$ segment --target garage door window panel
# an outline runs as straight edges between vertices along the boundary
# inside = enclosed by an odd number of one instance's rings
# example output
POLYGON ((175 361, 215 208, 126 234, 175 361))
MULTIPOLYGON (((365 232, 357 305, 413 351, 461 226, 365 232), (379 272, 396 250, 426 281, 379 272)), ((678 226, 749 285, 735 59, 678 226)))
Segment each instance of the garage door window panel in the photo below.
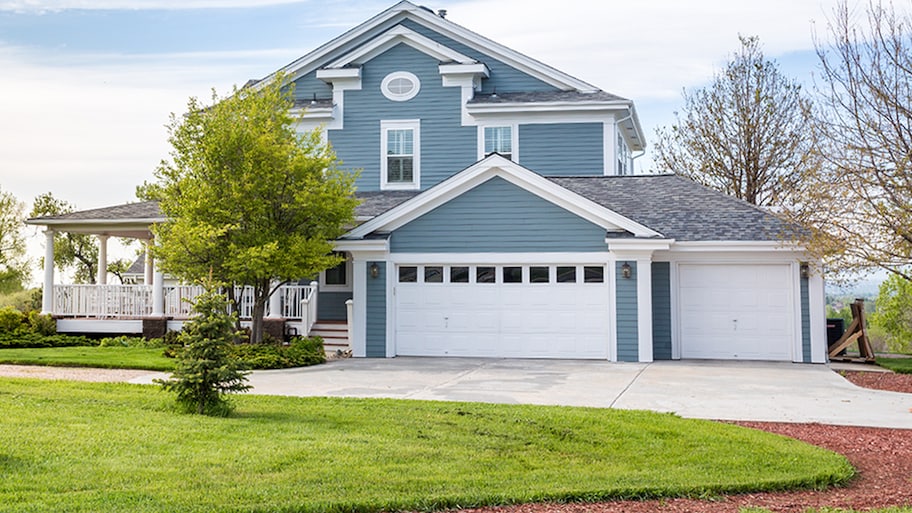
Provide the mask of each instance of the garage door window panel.
POLYGON ((450 279, 450 283, 469 283, 469 277, 470 275, 468 266, 452 266, 449 273, 450 279))
POLYGON ((443 283, 444 270, 442 266, 426 266, 424 269, 424 283, 443 283))
POLYGON ((529 271, 530 279, 530 283, 546 283, 544 284, 550 283, 550 271, 549 267, 545 266, 531 266, 529 271))
POLYGON ((492 284, 496 282, 496 268, 492 266, 477 266, 476 269, 476 283, 490 283, 492 284))
POLYGON ((556 279, 557 283, 576 283, 577 279, 577 268, 574 266, 556 266, 556 279))
POLYGON ((604 266, 584 266, 584 283, 604 283, 604 266))
POLYGON ((416 283, 418 280, 418 268, 415 266, 404 266, 399 268, 399 283, 416 283))
POLYGON ((503 274, 503 283, 523 283, 523 268, 519 266, 505 266, 502 268, 503 274))

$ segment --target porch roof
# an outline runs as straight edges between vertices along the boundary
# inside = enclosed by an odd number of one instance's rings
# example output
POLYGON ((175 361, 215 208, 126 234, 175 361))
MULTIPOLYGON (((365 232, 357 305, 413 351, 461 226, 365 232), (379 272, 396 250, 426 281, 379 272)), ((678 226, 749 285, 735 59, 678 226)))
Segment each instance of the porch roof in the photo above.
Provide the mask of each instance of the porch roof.
POLYGON ((80 211, 60 215, 31 218, 26 221, 27 224, 42 226, 46 226, 50 229, 75 233, 81 233, 131 238, 147 239, 151 238, 150 225, 157 222, 163 222, 165 218, 160 211, 158 203, 154 201, 148 201, 80 211))

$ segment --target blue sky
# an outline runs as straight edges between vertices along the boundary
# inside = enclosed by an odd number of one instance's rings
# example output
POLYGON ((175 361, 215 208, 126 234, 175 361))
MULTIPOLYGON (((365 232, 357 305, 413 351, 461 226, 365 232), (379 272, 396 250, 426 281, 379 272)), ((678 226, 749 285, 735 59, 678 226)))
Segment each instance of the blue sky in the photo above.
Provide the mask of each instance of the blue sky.
MULTIPOLYGON (((393 0, 320 1, 305 0, 0 0, 0 187, 30 205, 35 196, 47 190, 83 209, 133 201, 135 186, 152 178, 153 169, 169 152, 164 127, 172 112, 180 113, 189 96, 208 97, 212 87, 223 93, 249 79, 262 77, 394 4, 393 0)), ((640 0, 633 2, 506 0, 449 0, 423 4, 448 11, 448 19, 611 92, 635 100, 648 141, 654 138, 654 128, 673 122, 673 111, 680 107, 681 89, 704 86, 738 46, 738 34, 759 35, 767 56, 778 61, 784 72, 807 83, 816 67, 811 31, 823 35, 835 0, 640 0)), ((639 170, 651 168, 648 154, 636 162, 639 170)))

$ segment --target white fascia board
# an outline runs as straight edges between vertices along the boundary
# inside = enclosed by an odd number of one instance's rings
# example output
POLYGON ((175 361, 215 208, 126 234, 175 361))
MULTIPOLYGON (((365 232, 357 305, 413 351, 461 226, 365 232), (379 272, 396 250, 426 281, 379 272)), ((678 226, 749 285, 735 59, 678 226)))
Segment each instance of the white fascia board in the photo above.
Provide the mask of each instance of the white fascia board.
POLYGON ((474 77, 484 77, 486 78, 490 76, 490 71, 484 63, 473 63, 469 64, 442 64, 437 67, 441 76, 451 76, 466 75, 474 77))
POLYGON ((555 102, 524 102, 502 103, 478 103, 470 104, 467 108, 470 114, 475 115, 506 114, 537 112, 559 112, 563 113, 576 112, 611 112, 628 109, 631 102, 627 101, 591 101, 581 101, 577 102, 565 101, 555 102))
MULTIPOLYGON (((462 44, 491 56, 552 86, 562 90, 577 90, 583 92, 597 92, 599 88, 506 47, 413 4, 404 0, 371 18, 278 70, 286 74, 290 82, 315 69, 318 63, 338 48, 357 40, 375 28, 398 16, 413 19, 462 44)), ((259 88, 271 82, 277 72, 269 75, 252 87, 259 88)))
POLYGON ((342 68, 355 64, 363 64, 398 44, 403 43, 440 61, 447 62, 452 61, 464 64, 476 64, 476 60, 430 39, 404 26, 398 25, 373 39, 328 65, 325 69, 342 68))
POLYGON ((571 252, 495 253, 483 252, 481 253, 390 253, 389 260, 394 263, 404 265, 464 264, 468 265, 485 264, 498 265, 553 264, 606 265, 608 261, 608 254, 604 252, 571 252))
POLYGON ((342 239, 333 241, 334 251, 342 251, 362 253, 367 252, 388 254, 389 246, 388 239, 360 239, 356 240, 342 239))
POLYGON ((680 252, 776 252, 801 253, 805 251, 805 248, 799 244, 786 241, 679 241, 674 244, 673 251, 680 252))
POLYGON ((501 177, 509 182, 607 230, 622 229, 630 232, 639 237, 662 237, 659 233, 631 220, 564 188, 529 170, 497 154, 493 154, 417 196, 372 219, 349 232, 348 238, 360 238, 375 231, 390 232, 400 227, 495 176, 501 177))
POLYGON ((114 220, 110 219, 84 219, 80 220, 68 219, 30 219, 25 221, 26 224, 42 226, 65 226, 73 228, 77 228, 80 226, 90 226, 94 227, 101 226, 119 227, 130 226, 143 226, 148 227, 155 223, 159 223, 167 221, 165 216, 157 218, 127 218, 114 220))
POLYGON ((253 86, 256 90, 271 82, 277 73, 286 73, 288 81, 293 81, 313 70, 320 61, 337 49, 363 36, 376 27, 405 12, 420 8, 409 2, 404 0, 331 40, 269 75, 253 86))
POLYGON ((302 120, 314 120, 319 121, 323 120, 327 121, 332 119, 334 108, 332 107, 327 107, 315 108, 306 107, 302 108, 297 108, 291 109, 290 113, 302 120))
POLYGON ((666 251, 675 243, 674 239, 650 239, 628 238, 619 239, 611 238, 606 238, 606 243, 610 252, 624 255, 628 258, 633 258, 639 255, 650 255, 656 251, 666 251))
POLYGON ((497 59, 550 85, 562 90, 577 90, 583 92, 597 92, 598 88, 518 52, 504 46, 426 10, 416 7, 407 13, 417 18, 432 26, 439 33, 467 46, 497 59))
POLYGON ((349 79, 361 79, 361 67, 351 67, 349 68, 326 68, 317 70, 316 75, 317 78, 326 82, 332 82, 338 79, 346 78, 349 79))

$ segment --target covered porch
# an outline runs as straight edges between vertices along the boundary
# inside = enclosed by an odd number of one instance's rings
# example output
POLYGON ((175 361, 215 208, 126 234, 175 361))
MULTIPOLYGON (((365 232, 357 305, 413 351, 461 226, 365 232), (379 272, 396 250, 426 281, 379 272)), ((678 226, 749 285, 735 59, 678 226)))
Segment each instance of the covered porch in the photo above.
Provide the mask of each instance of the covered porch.
MULTIPOLYGON (((61 215, 29 219, 28 224, 45 227, 45 249, 42 312, 56 318, 58 333, 142 334, 147 337, 160 336, 169 330, 179 330, 191 314, 190 301, 203 291, 202 287, 180 284, 167 279, 156 267, 149 248, 153 245, 152 224, 165 220, 156 202, 142 202, 61 215), (65 284, 56 282, 54 262, 54 235, 60 232, 86 234, 98 237, 98 270, 95 284, 65 284), (143 242, 145 249, 143 284, 108 284, 108 242, 111 237, 137 239, 143 242)), ((317 320, 318 297, 318 282, 306 284, 288 284, 280 286, 271 297, 267 309, 266 320, 272 326, 271 335, 309 335, 317 320)), ((242 324, 250 321, 253 308, 253 292, 251 288, 238 287, 234 291, 242 324)))

